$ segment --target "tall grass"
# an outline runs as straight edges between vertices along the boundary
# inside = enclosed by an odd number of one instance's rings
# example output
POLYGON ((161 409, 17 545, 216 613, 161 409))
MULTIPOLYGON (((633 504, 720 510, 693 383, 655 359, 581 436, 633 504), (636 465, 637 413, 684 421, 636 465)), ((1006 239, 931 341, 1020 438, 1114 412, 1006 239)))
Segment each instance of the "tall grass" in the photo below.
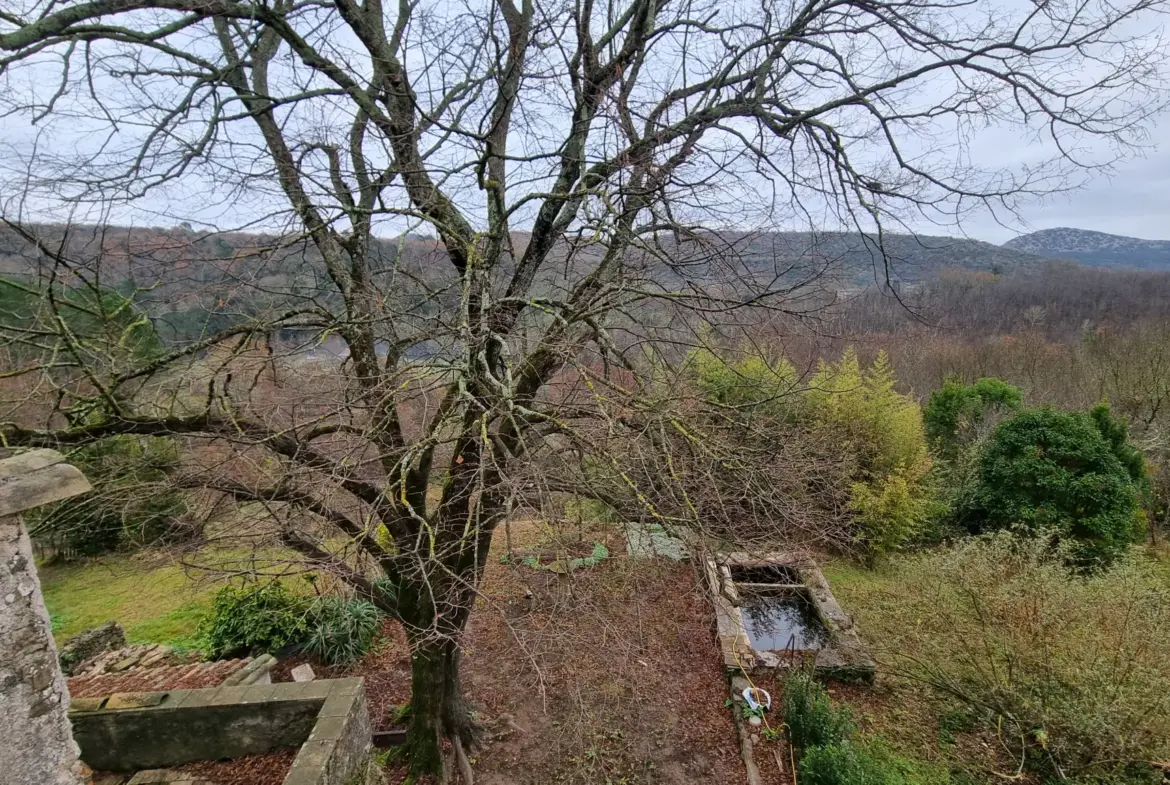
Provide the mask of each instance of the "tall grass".
POLYGON ((1088 577, 1071 572, 1043 543, 1002 535, 965 542, 954 548, 921 554, 893 564, 875 588, 842 582, 848 605, 860 616, 861 630, 875 643, 886 668, 903 677, 921 682, 967 707, 999 731, 1005 743, 1019 755, 1023 767, 1057 779, 1145 776, 1147 761, 1170 759, 1170 588, 1151 563, 1134 554, 1109 571, 1088 577))

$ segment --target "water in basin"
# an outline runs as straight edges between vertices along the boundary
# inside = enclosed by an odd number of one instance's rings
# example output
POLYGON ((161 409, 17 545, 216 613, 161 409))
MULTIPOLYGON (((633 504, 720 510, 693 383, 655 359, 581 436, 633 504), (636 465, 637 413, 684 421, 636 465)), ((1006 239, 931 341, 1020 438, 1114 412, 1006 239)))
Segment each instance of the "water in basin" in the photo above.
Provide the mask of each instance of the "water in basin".
POLYGON ((746 632, 753 649, 759 651, 808 650, 823 649, 828 643, 828 633, 809 599, 798 591, 752 591, 742 593, 740 607, 746 632))

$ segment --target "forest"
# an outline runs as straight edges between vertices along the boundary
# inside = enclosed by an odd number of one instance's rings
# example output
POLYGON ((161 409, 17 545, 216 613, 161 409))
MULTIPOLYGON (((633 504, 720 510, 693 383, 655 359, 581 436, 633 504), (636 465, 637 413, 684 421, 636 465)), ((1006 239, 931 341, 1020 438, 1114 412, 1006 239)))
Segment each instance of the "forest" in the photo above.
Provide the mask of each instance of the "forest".
MULTIPOLYGON (((92 491, 30 511, 8 534, 45 593, 19 592, 42 667, 0 684, 68 741, 66 701, 39 698, 51 625, 81 698, 96 661, 75 655, 77 635, 117 620, 114 668, 150 661, 187 680, 255 657, 279 684, 306 672, 356 679, 346 705, 370 720, 360 782, 831 785, 1022 782, 1127 785, 1155 782, 1170 759, 1170 697, 1162 660, 1167 637, 1167 288, 1157 242, 1063 229, 1049 239, 1113 267, 1147 252, 1146 269, 1098 269, 1052 259, 1039 232, 999 246, 973 237, 1055 224, 1059 199, 1089 192, 1152 150, 1170 82, 1163 26, 1169 0, 625 0, 600 5, 589 0, 13 0, 0 14, 0 449, 19 464, 57 453, 87 476, 92 491), (784 590, 823 648, 765 647, 760 670, 741 586, 784 590), (842 641, 868 651, 857 673, 843 666, 842 641)), ((231 785, 279 783, 312 742, 182 773, 231 785)), ((1137 224, 1097 190, 1099 229, 1137 224)), ((151 691, 155 676, 125 673, 119 691, 151 691)))
MULTIPOLYGON (((881 701, 909 701, 930 731, 925 742, 900 714, 862 694, 832 701, 817 682, 786 684, 783 726, 803 783, 991 782, 1013 767, 1021 781, 1154 782, 1170 736, 1170 706, 1160 654, 1170 642, 1170 553, 1162 543, 1170 518, 1170 318, 1170 274, 1093 268, 1055 262, 1010 274, 949 269, 909 290, 818 291, 815 307, 800 315, 767 313, 749 325, 703 321, 686 348, 628 343, 626 368, 606 369, 606 355, 587 356, 543 393, 565 414, 578 413, 575 439, 553 444, 539 470, 509 476, 503 549, 486 582, 542 597, 570 622, 589 612, 537 577, 552 566, 588 597, 592 580, 678 581, 627 559, 622 532, 634 525, 701 539, 712 549, 802 548, 818 556, 879 659, 881 701)), ((303 658, 341 673, 384 673, 403 667, 385 659, 398 634, 385 598, 398 590, 379 579, 380 603, 333 562, 309 558, 302 538, 360 566, 364 557, 295 509, 297 481, 230 437, 197 438, 170 425, 167 432, 121 434, 79 445, 67 454, 96 484, 92 495, 42 510, 29 521, 51 576, 50 597, 71 631, 90 617, 78 591, 106 593, 128 620, 143 616, 131 639, 174 644, 212 658, 267 651, 303 658), (161 580, 157 611, 118 600, 124 581, 161 580), (91 569, 103 563, 113 578, 94 584, 91 569)), ((241 427, 250 418, 326 417, 339 357, 308 357, 295 342, 239 343, 233 352, 158 337, 148 311, 116 292, 64 286, 54 303, 15 278, 1 285, 13 369, 46 362, 40 335, 53 335, 52 314, 62 318, 54 338, 115 366, 145 365, 182 352, 185 369, 137 390, 179 423, 213 394, 241 427)), ((12 413, 5 436, 30 439, 41 417, 55 418, 53 399, 18 372, 3 380, 12 413)), ((425 419, 441 360, 434 356, 415 361, 411 413, 425 419)), ((353 448, 324 428, 314 447, 344 465, 353 448)), ((387 526, 353 532, 376 553, 396 547, 387 526)), ((317 514, 343 514, 332 499, 317 514)))

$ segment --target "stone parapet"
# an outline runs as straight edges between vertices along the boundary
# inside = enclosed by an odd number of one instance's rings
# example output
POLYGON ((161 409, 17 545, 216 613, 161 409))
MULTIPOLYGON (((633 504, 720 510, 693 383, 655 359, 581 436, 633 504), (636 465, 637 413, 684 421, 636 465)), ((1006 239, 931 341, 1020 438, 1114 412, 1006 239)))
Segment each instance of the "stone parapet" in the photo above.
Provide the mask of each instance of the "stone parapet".
POLYGON ((84 762, 96 769, 127 772, 171 767, 200 760, 217 760, 267 752, 279 748, 300 747, 284 785, 344 785, 364 766, 373 742, 362 679, 339 679, 297 683, 239 685, 205 689, 149 693, 123 693, 78 701, 69 714, 84 762))

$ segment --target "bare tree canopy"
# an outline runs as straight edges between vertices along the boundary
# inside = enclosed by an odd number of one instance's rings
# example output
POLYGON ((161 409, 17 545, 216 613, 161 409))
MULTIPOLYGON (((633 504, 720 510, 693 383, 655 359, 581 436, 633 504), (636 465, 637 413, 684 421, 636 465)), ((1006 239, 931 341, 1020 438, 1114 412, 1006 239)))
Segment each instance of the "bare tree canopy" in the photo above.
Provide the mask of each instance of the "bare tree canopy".
POLYGON ((742 311, 804 313, 821 302, 808 292, 832 272, 828 261, 776 259, 744 232, 791 222, 871 230, 912 215, 951 220, 971 209, 1011 210, 1018 199, 1068 188, 1080 167, 1104 165, 1143 142, 1143 126, 1165 101, 1164 0, 806 0, 701 0, 402 2, 385 8, 379 0, 9 0, 0 11, 0 112, 47 129, 14 160, 29 177, 3 207, 6 226, 35 251, 37 274, 23 284, 39 311, 0 320, 14 360, 6 378, 27 379, 45 402, 34 424, 18 416, 0 427, 7 445, 61 447, 122 435, 175 435, 236 450, 231 469, 198 473, 189 480, 272 508, 283 544, 336 573, 404 623, 415 652, 410 752, 416 774, 442 770, 441 738, 450 738, 464 779, 472 777, 462 749, 475 738, 458 682, 458 636, 468 619, 493 532, 517 491, 557 455, 604 457, 581 422, 605 414, 606 428, 639 429, 640 352, 653 336, 690 346, 696 325, 742 311), (135 351, 133 305, 176 271, 135 279, 130 297, 114 298, 106 232, 84 240, 104 253, 78 254, 77 231, 28 225, 43 206, 162 209, 167 202, 223 203, 221 224, 278 227, 272 246, 232 258, 234 293, 262 306, 195 340, 135 351), (280 332, 340 339, 345 359, 322 379, 278 376, 271 342, 280 332), (982 131, 1043 151, 1035 160, 1004 151, 1004 166, 975 166, 970 149, 982 131), (84 333, 61 314, 84 311, 97 327, 84 333), (396 243, 378 239, 377 229, 403 233, 396 243))

